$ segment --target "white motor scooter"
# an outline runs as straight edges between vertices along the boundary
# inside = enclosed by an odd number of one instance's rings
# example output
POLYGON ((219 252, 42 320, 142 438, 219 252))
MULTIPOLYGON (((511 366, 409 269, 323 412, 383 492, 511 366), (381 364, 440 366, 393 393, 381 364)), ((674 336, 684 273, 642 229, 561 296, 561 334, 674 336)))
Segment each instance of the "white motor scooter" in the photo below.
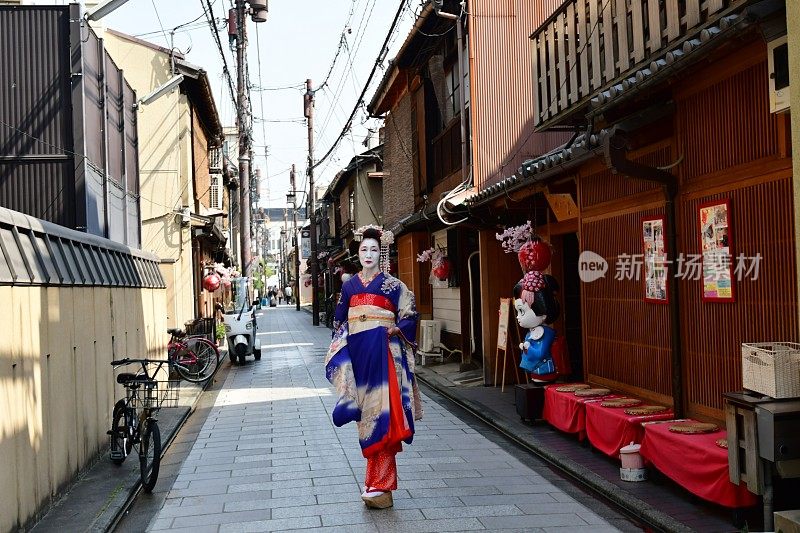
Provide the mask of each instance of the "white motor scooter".
POLYGON ((233 303, 232 307, 226 310, 223 317, 230 361, 234 364, 238 361, 240 365, 244 363, 247 356, 252 354, 256 361, 261 360, 261 343, 257 336, 257 323, 255 313, 255 306, 250 306, 249 295, 249 278, 241 277, 232 279, 233 303))

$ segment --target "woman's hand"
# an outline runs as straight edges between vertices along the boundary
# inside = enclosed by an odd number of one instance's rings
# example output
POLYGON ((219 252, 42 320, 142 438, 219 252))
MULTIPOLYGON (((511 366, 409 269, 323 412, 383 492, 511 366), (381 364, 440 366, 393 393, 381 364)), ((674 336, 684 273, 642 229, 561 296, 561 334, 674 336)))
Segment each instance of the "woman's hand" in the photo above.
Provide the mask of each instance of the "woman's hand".
POLYGON ((400 335, 401 331, 398 327, 394 326, 387 328, 387 332, 390 337, 400 335))

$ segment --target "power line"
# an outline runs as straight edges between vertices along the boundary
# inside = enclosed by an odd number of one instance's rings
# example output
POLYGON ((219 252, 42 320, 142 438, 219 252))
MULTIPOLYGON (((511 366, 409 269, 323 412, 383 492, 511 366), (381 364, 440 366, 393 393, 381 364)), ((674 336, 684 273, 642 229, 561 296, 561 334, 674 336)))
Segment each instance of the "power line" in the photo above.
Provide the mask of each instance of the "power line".
POLYGON ((210 26, 212 33, 223 63, 223 74, 227 80, 230 93, 231 101, 235 104, 237 101, 230 73, 224 51, 219 36, 219 30, 217 26, 216 20, 213 15, 213 6, 209 0, 200 0, 205 14, 210 26))
POLYGON ((165 42, 168 46, 170 43, 169 39, 168 39, 165 31, 157 8, 154 0, 151 0, 155 13, 161 29, 161 31, 164 37, 165 41, 165 42))
POLYGON ((336 140, 322 158, 312 165, 312 169, 315 168, 328 158, 335 148, 339 144, 346 134, 351 125, 352 121, 361 105, 380 62, 384 55, 387 44, 393 33, 402 14, 406 7, 406 1, 402 0, 396 13, 393 21, 367 80, 361 93, 351 113, 350 117, 336 140))

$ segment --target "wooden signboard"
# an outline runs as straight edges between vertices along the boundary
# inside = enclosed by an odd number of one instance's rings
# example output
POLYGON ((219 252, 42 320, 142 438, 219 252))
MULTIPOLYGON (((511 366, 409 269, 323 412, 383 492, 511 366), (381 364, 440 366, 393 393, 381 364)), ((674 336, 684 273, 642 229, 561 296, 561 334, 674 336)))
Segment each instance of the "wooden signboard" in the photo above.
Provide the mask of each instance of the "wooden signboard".
MULTIPOLYGON (((515 373, 518 366, 516 355, 517 346, 514 343, 509 349, 509 328, 511 308, 511 298, 501 298, 500 301, 497 343, 495 362, 494 386, 497 385, 498 370, 502 366, 501 386, 501 392, 504 392, 505 379, 507 362, 507 355, 510 348, 512 361, 514 365, 515 373), (502 364, 500 362, 500 352, 503 351, 502 364)), ((527 373, 523 372, 527 384, 528 380, 527 373)), ((512 328, 512 336, 516 338, 514 334, 512 328)))

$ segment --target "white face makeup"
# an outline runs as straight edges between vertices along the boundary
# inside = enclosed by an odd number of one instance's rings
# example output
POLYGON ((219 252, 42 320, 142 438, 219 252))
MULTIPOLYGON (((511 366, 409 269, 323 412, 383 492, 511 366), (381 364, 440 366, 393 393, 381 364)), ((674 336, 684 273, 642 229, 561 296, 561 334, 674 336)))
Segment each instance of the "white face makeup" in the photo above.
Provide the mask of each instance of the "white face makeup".
POLYGON ((358 253, 359 261, 365 272, 373 272, 379 267, 380 246, 377 240, 368 238, 362 241, 359 246, 358 253))

